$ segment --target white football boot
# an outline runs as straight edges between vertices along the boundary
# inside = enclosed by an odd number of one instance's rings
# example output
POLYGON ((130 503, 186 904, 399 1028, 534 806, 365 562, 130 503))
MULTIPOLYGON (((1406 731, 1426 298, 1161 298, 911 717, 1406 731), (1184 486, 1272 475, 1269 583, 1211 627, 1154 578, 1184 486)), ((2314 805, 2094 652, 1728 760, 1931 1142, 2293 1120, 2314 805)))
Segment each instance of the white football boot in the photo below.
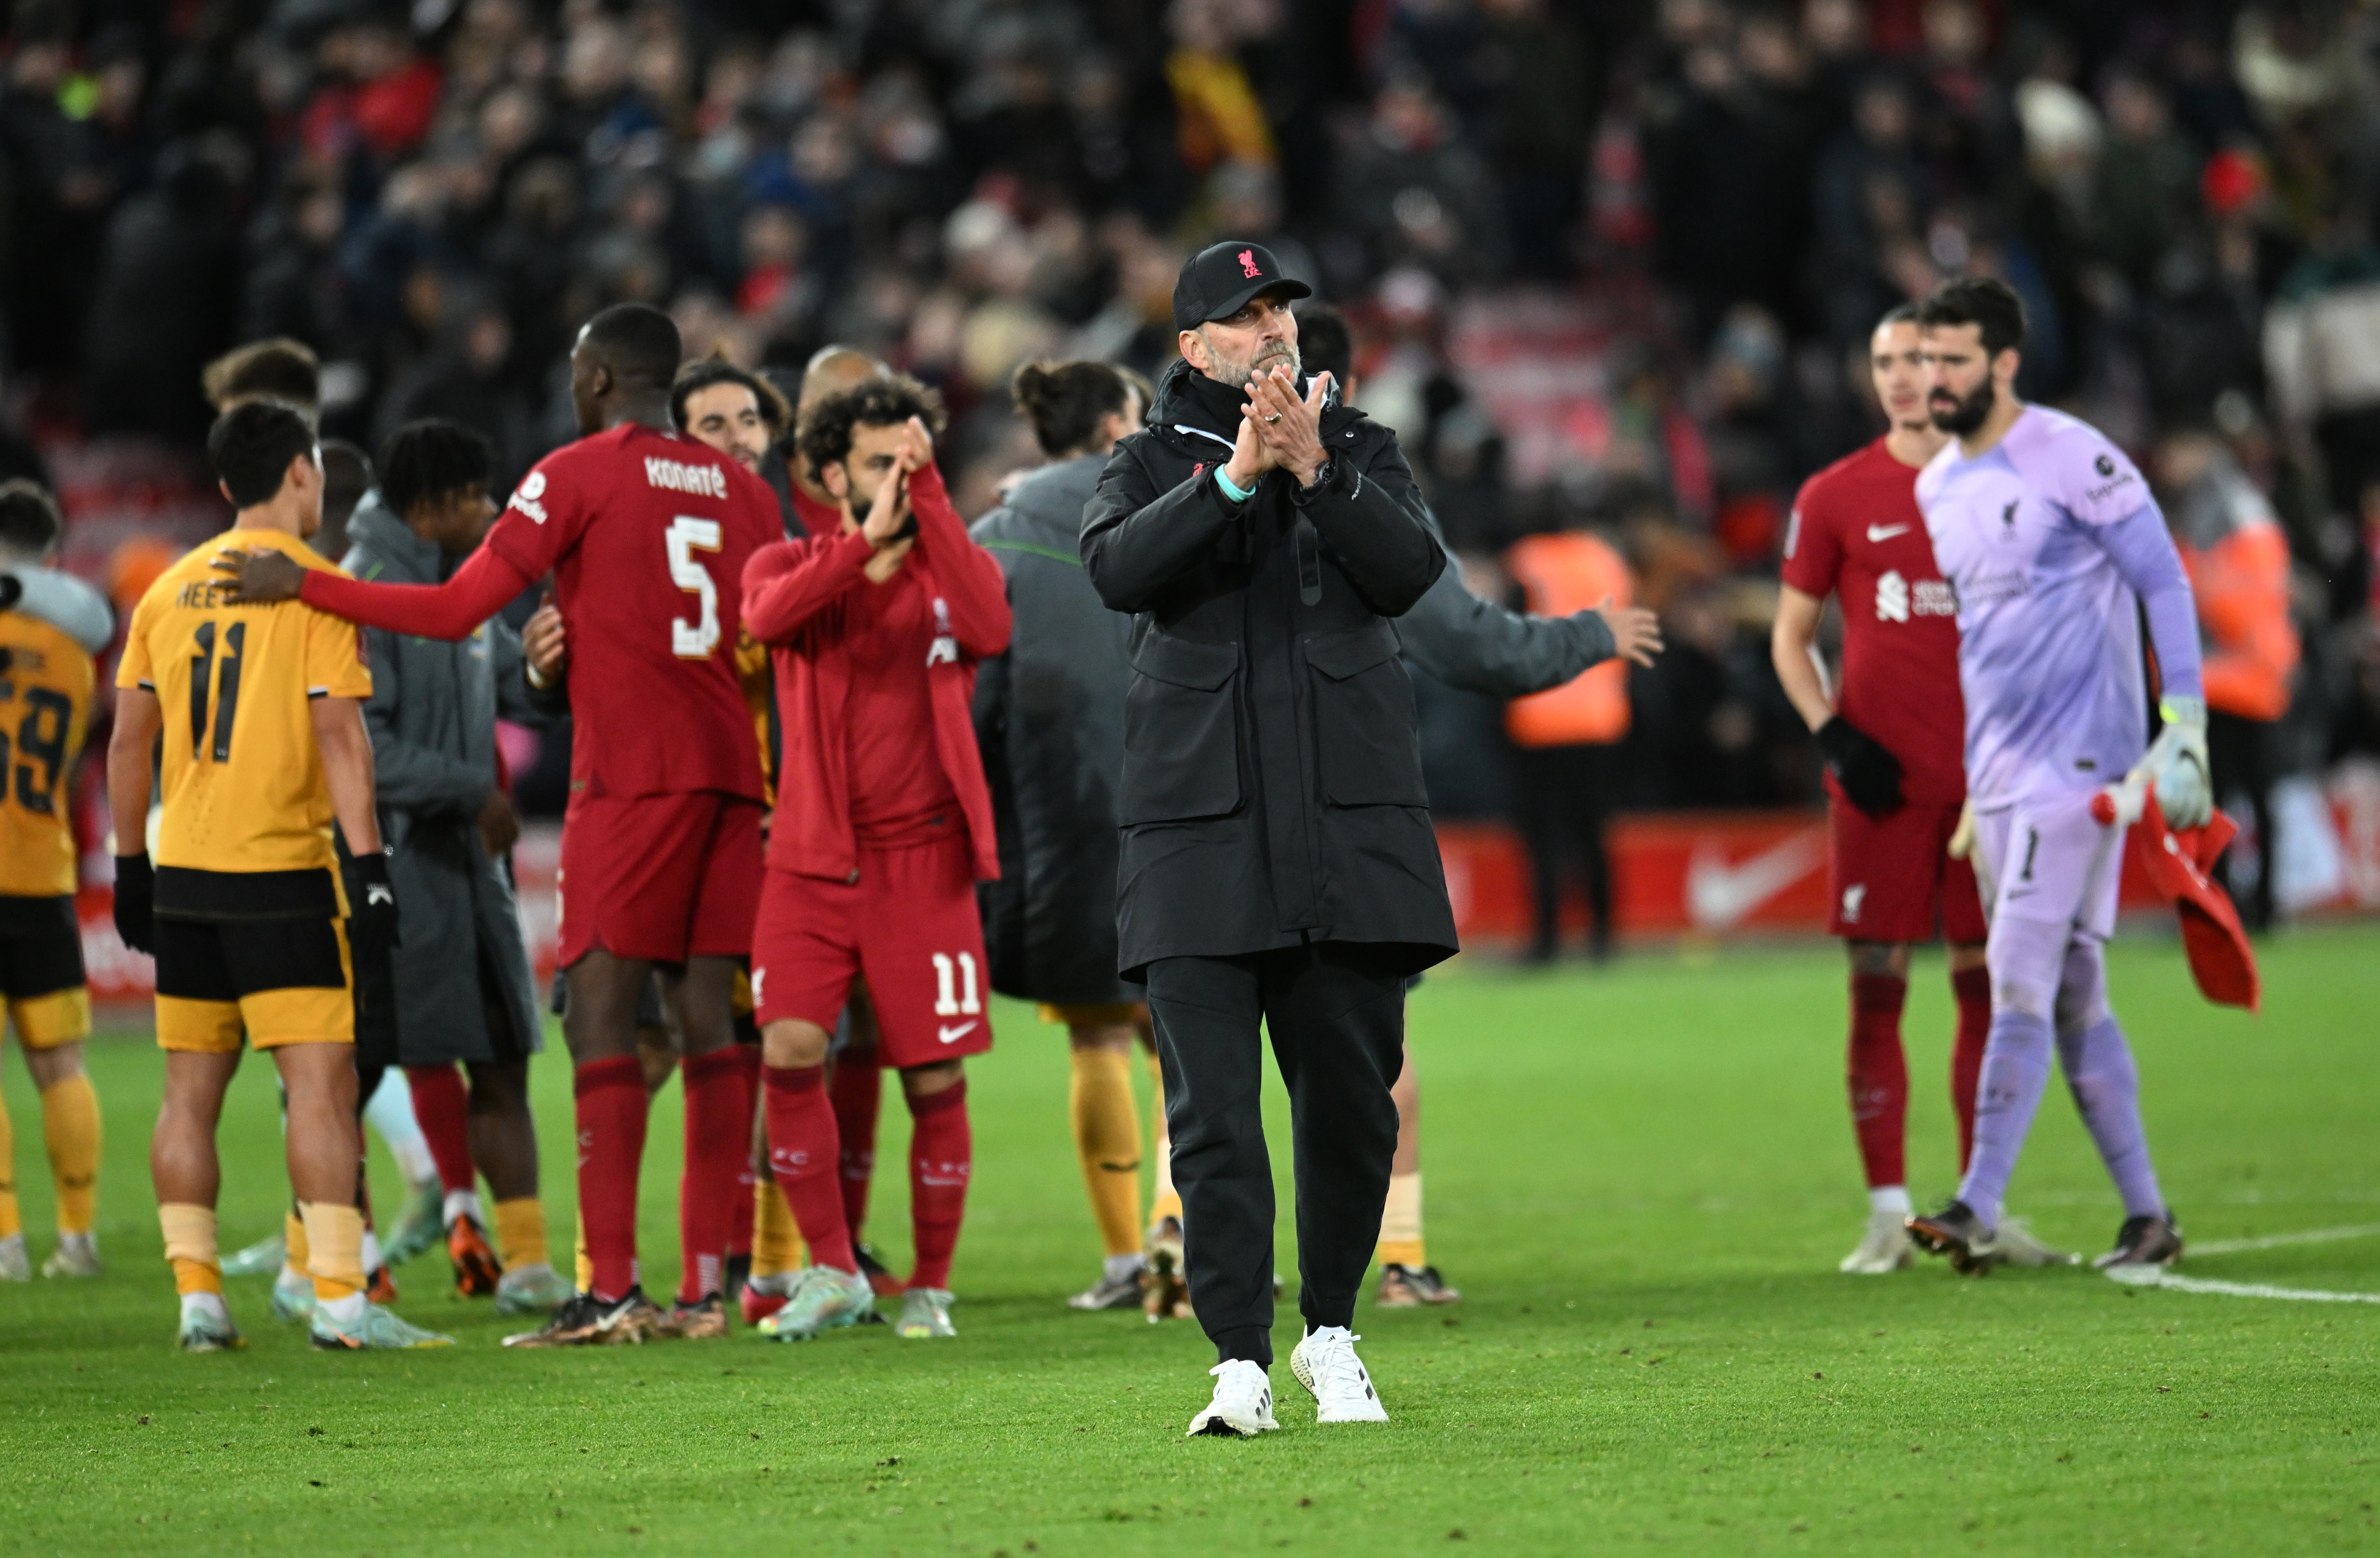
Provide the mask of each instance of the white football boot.
POLYGON ((1861 1244, 1839 1263, 1839 1272, 1852 1274, 1883 1274, 1914 1266, 1917 1251, 1907 1232, 1903 1211, 1873 1211, 1861 1244))
POLYGON ((68 1277, 91 1278, 103 1274, 103 1265, 96 1247, 95 1233, 87 1232, 79 1234, 61 1234, 55 1252, 43 1263, 42 1270, 44 1278, 68 1277))
POLYGON ((1217 1381, 1211 1403, 1191 1420, 1186 1436, 1215 1436, 1246 1438, 1280 1428, 1272 1413, 1273 1403, 1268 1376, 1262 1366, 1245 1359, 1221 1363, 1208 1371, 1217 1381))
POLYGON ((23 1233, 19 1232, 0 1239, 0 1281, 30 1282, 32 1274, 30 1262, 23 1233))
POLYGON ((1388 1421, 1388 1415, 1353 1344, 1359 1339, 1343 1327, 1320 1327, 1307 1334, 1293 1350, 1291 1361, 1293 1375, 1316 1397, 1318 1423, 1388 1421))

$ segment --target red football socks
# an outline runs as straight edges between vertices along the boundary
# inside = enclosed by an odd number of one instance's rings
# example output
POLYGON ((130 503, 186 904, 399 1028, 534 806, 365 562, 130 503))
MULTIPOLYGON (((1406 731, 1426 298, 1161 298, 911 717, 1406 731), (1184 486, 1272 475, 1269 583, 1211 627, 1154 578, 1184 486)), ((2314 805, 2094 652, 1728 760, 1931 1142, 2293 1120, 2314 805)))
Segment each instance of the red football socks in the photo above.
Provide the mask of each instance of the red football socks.
POLYGON ((1964 1174, 1972 1151, 1979 1079, 1991 1022, 1990 977, 1988 970, 1981 967, 1953 972, 1951 979, 1958 1012, 1951 1068, 1951 1092, 1959 1135, 1961 1173, 1964 1174))
POLYGON ((405 1068, 414 1112, 436 1167, 444 1193, 475 1190, 477 1180, 468 1143, 468 1100, 460 1067, 451 1063, 405 1068))
POLYGON ((765 1067, 763 1073, 770 1167, 815 1262, 855 1274, 858 1269, 834 1171, 840 1157, 836 1119, 826 1095, 822 1065, 801 1068, 765 1067))
POLYGON ((880 1105, 881 1071, 872 1047, 864 1062, 836 1061, 828 1088, 840 1142, 839 1174, 844 1219, 850 1238, 859 1239, 871 1188, 880 1105))
POLYGON ((947 1290, 953 1255, 958 1238, 971 1165, 972 1148, 970 1121, 965 1106, 965 1083, 963 1079, 950 1089, 921 1097, 907 1099, 914 1124, 910 1167, 916 1263, 908 1286, 947 1290))
POLYGON ((735 1045, 687 1059, 682 1068, 685 1111, 684 1157, 680 1198, 682 1268, 678 1302, 690 1305, 722 1291, 735 1200, 735 1183, 749 1159, 750 1100, 743 1081, 744 1065, 735 1045))
POLYGON ((727 1248, 729 1257, 749 1256, 752 1251, 755 1200, 760 1169, 751 1147, 752 1121, 759 1097, 761 1063, 760 1047, 754 1044, 737 1044, 733 1052, 739 1061, 738 1081, 744 1149, 739 1159, 727 1248))
POLYGON ((581 1064, 575 1070, 576 1117, 578 1143, 578 1205, 591 1267, 594 1296, 606 1303, 621 1299, 637 1285, 636 1221, 638 1178, 647 1124, 647 1105, 640 1059, 630 1055, 581 1064))
POLYGON ((1852 1014, 1848 1065, 1848 1086, 1853 1123, 1867 1182, 1871 1189, 1905 1184, 1904 1147, 1908 1081, 1900 1029, 1906 993, 1906 980, 1896 975, 1856 973, 1851 979, 1852 1014))

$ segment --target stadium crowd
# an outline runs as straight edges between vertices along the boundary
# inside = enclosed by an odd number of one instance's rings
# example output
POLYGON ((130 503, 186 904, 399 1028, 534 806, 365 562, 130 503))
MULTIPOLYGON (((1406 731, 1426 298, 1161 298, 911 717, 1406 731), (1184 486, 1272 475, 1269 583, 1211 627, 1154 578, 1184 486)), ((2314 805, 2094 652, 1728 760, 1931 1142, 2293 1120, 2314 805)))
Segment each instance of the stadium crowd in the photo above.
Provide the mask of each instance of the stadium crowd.
MULTIPOLYGON (((2238 670, 2211 697, 2253 727, 2235 764, 2254 787, 2380 746, 2380 626, 2370 605, 2380 531, 2379 84, 2373 9, 2340 0, 2057 6, 1969 0, 1585 5, 1568 0, 913 0, 836 6, 501 0, 223 0, 188 5, 21 0, 7 31, 0 125, 10 460, 160 446, 196 464, 201 365, 238 341, 286 334, 321 355, 325 431, 369 448, 410 417, 455 417, 492 437, 500 489, 572 433, 565 355, 578 320, 622 300, 665 307, 694 354, 793 367, 827 341, 851 344, 936 386, 953 414, 942 456, 962 516, 990 509, 1002 476, 1038 459, 1004 389, 1022 360, 1105 356, 1153 377, 1174 354, 1168 296, 1183 259, 1216 234, 1256 235, 1354 320, 1367 408, 1397 429, 1475 591, 1562 610, 1563 569, 1525 566, 1514 544, 1566 530, 1602 537, 1667 625, 1670 653, 1627 674, 1625 705, 1547 730, 1475 696, 1434 688, 1423 710, 1433 800, 1443 815, 1530 807, 1510 743, 1605 746, 1611 807, 1740 805, 1814 800, 1820 763, 1767 657, 1777 562, 1797 484, 1878 426, 1859 354, 1876 315, 1960 272, 2004 276, 2029 306, 2024 393, 2073 408, 2143 460, 2198 562, 2210 641, 2238 670)), ((524 783, 527 807, 559 810, 559 752, 524 783)))

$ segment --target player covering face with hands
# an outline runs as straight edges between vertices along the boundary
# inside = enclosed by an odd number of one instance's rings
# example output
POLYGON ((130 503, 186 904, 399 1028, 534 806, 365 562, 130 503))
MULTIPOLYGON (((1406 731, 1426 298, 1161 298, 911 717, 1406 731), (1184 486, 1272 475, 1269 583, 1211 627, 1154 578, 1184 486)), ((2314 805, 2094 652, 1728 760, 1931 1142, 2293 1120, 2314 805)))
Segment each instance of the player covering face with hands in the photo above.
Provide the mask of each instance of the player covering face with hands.
POLYGON ((952 1335, 950 1271, 973 1161, 962 1058, 990 1048, 988 967, 974 885, 999 876, 990 803, 970 716, 977 662, 1007 647, 1011 621, 998 563, 968 538, 931 460, 940 403, 914 380, 881 375, 807 409, 797 435, 801 453, 842 511, 836 534, 772 545, 753 556, 743 579, 748 629, 771 648, 784 737, 784 772, 753 943, 752 984, 763 1045, 769 1165, 816 1262, 782 1308, 760 1322, 764 1335, 793 1342, 855 1322, 872 1309, 874 1292, 860 1270, 836 1177, 843 1143, 824 1076, 831 1032, 856 980, 864 975, 874 1004, 883 1063, 898 1071, 915 1125, 910 1164, 916 1263, 905 1290, 899 1335, 919 1339, 952 1335))

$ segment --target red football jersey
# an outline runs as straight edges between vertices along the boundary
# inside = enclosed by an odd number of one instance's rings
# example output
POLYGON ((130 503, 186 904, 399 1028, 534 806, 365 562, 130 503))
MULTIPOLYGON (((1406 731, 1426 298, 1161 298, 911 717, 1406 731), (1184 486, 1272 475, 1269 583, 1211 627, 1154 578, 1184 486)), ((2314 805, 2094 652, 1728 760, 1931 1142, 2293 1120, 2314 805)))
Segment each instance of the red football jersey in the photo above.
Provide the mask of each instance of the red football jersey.
POLYGON ((1956 801, 1963 798, 1964 712, 1960 684, 1954 594, 1937 567, 1914 491, 1918 470, 1896 460, 1881 439, 1809 478, 1797 498, 1785 545, 1782 582, 1820 600, 1832 592, 1840 597, 1845 643, 1836 705, 1842 716, 1892 752, 1904 767, 1903 793, 1914 800, 1956 801))
POLYGON ((525 476, 485 545, 532 579, 552 572, 569 650, 568 685, 574 723, 572 792, 618 797, 708 790, 760 799, 763 792, 755 726, 735 666, 744 567, 752 552, 783 537, 776 495, 758 477, 705 445, 644 426, 625 424, 557 449, 525 476))

